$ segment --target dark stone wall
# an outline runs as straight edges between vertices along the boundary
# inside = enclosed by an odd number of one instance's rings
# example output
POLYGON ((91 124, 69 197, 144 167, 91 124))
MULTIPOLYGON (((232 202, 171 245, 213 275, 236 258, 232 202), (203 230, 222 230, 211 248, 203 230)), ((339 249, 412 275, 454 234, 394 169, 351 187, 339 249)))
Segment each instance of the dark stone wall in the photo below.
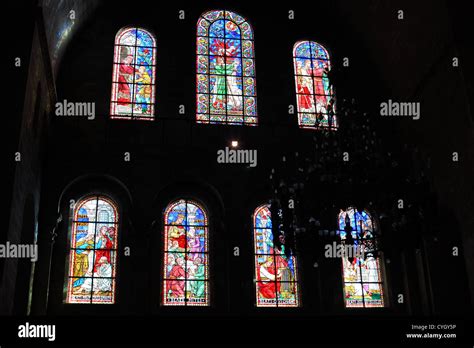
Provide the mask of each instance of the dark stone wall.
MULTIPOLYGON (((8 241, 12 244, 26 243, 30 244, 36 241, 38 230, 38 214, 40 202, 41 182, 45 145, 48 129, 48 117, 54 92, 51 88, 50 65, 42 31, 36 20, 36 25, 32 28, 31 41, 31 51, 21 51, 24 55, 20 56, 22 60, 22 68, 17 70, 25 69, 28 74, 22 102, 22 110, 18 117, 20 126, 12 128, 11 140, 15 145, 15 149, 11 156, 14 163, 8 176, 12 180, 11 191, 11 199, 9 208, 9 224, 7 232, 1 239, 2 244, 8 241), (16 161, 15 156, 18 152, 20 160, 16 161)), ((31 265, 25 264, 25 260, 11 259, 2 259, 2 279, 0 289, 1 294, 0 307, 0 313, 26 314, 25 297, 17 302, 13 300, 19 293, 28 295, 30 287, 30 279, 31 265), (17 272, 18 266, 21 271, 17 272)), ((37 13, 34 7, 25 7, 25 16, 29 16, 33 22, 37 13)))
POLYGON ((449 272, 440 272, 440 268, 463 269, 468 273, 469 295, 462 292, 448 301, 447 295, 437 291, 438 286, 434 286, 437 308, 447 310, 452 301, 474 299, 474 217, 472 210, 474 206, 472 178, 474 174, 474 136, 472 104, 472 68, 469 63, 472 59, 472 50, 467 43, 466 29, 466 8, 461 5, 443 1, 421 2, 403 1, 394 5, 391 1, 369 1, 370 6, 364 8, 341 1, 340 10, 347 14, 354 28, 367 48, 367 54, 375 64, 375 68, 380 71, 381 83, 391 92, 385 97, 406 101, 421 101, 421 117, 419 121, 397 122, 401 126, 400 141, 417 146, 419 152, 414 159, 415 165, 427 175, 438 195, 440 216, 438 224, 440 232, 440 240, 432 245, 434 249, 430 251, 430 272, 438 284, 450 284, 456 276, 449 272), (450 266, 437 262, 450 252, 453 246, 462 246, 459 259, 450 259, 450 266), (398 9, 403 9, 405 19, 401 21, 396 18, 398 9), (459 153, 459 162, 452 162, 453 152, 459 153), (459 67, 453 67, 453 57, 459 58, 459 67), (365 17, 369 20, 357 20, 365 17))

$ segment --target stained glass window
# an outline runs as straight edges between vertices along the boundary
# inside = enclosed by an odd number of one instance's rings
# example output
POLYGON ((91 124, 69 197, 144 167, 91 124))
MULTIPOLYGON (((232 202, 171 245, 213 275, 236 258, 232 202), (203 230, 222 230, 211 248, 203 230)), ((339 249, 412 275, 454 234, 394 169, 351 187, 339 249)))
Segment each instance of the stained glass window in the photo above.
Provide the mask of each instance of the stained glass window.
POLYGON ((236 125, 257 125, 256 88, 253 33, 250 24, 241 16, 233 12, 221 10, 205 12, 199 20, 197 26, 197 123, 220 123, 236 125))
POLYGON ((358 307, 384 307, 383 286, 381 264, 381 258, 377 255, 378 243, 372 218, 366 210, 360 212, 353 208, 350 208, 345 211, 341 211, 338 219, 339 232, 342 244, 346 245, 348 229, 349 225, 353 242, 354 251, 359 252, 359 255, 353 253, 354 258, 344 257, 342 263, 345 303, 345 306, 349 308, 358 307))
POLYGON ((275 245, 272 230, 272 221, 269 205, 262 205, 255 210, 253 218, 254 234, 255 269, 256 283, 256 305, 260 307, 297 307, 299 303, 297 267, 296 257, 292 255, 288 257, 285 253, 285 243, 283 235, 279 237, 280 247, 275 245))
POLYGON ((199 204, 193 201, 181 199, 170 204, 166 209, 164 216, 164 243, 163 296, 162 301, 163 305, 196 306, 209 306, 209 281, 208 266, 209 262, 208 243, 208 222, 206 210, 199 204))
POLYGON ((295 82, 297 99, 298 123, 301 128, 324 128, 335 129, 338 127, 337 120, 335 116, 335 106, 333 90, 329 83, 328 72, 331 68, 330 58, 326 49, 321 45, 312 41, 300 41, 295 44, 293 51, 295 82))
POLYGON ((68 276, 66 280, 67 290, 65 303, 73 303, 112 304, 115 302, 118 220, 119 218, 116 204, 111 200, 103 196, 91 196, 82 200, 76 204, 71 220, 69 262, 68 276))
POLYGON ((112 119, 128 119, 153 120, 154 116, 155 82, 155 70, 156 42, 154 36, 149 32, 141 28, 129 27, 122 29, 117 33, 115 43, 113 77, 110 114, 112 119))

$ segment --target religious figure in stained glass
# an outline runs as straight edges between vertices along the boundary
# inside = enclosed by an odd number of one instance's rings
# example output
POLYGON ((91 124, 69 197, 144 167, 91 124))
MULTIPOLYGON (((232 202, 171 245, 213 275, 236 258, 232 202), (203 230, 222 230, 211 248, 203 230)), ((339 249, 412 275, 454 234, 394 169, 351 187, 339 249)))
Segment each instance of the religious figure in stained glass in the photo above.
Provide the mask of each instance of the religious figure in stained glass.
POLYGON ((354 247, 358 247, 362 251, 361 255, 352 258, 344 257, 342 262, 345 302, 345 306, 349 308, 356 307, 384 307, 383 287, 381 263, 381 259, 377 252, 378 241, 375 233, 373 220, 367 211, 360 212, 353 208, 348 209, 340 212, 338 221, 339 229, 339 234, 343 245, 347 242, 349 230, 351 235, 351 239, 354 247))
POLYGON ((254 237, 255 259, 256 293, 257 306, 264 307, 296 307, 299 305, 298 284, 296 257, 292 255, 288 256, 285 253, 285 240, 283 236, 279 236, 280 246, 276 246, 273 239, 271 215, 269 205, 262 205, 255 210, 254 217, 254 237))
POLYGON ((155 86, 154 84, 156 44, 154 36, 146 30, 139 28, 123 28, 116 34, 114 59, 113 80, 111 103, 111 118, 130 119, 152 120, 154 116, 154 108, 155 86))
POLYGON ((80 201, 74 210, 71 229, 71 245, 69 255, 69 269, 66 281, 67 291, 65 303, 104 303, 111 304, 115 302, 115 276, 117 240, 118 213, 115 203, 107 197, 99 196, 93 196, 80 201))
POLYGON ((300 41, 295 44, 293 52, 296 91, 297 95, 298 122, 301 128, 315 128, 324 127, 333 129, 337 128, 337 120, 335 114, 335 106, 333 90, 329 83, 328 74, 331 67, 328 51, 321 45, 312 41, 300 41))
POLYGON ((256 93, 253 42, 253 35, 251 27, 244 18, 233 12, 218 10, 204 13, 198 22, 197 29, 197 123, 222 123, 238 125, 245 124, 254 126, 257 122, 256 93))
POLYGON ((201 205, 195 202, 182 199, 170 204, 165 211, 164 224, 165 228, 164 239, 165 244, 163 278, 163 305, 209 306, 208 249, 208 232, 207 213, 201 205))

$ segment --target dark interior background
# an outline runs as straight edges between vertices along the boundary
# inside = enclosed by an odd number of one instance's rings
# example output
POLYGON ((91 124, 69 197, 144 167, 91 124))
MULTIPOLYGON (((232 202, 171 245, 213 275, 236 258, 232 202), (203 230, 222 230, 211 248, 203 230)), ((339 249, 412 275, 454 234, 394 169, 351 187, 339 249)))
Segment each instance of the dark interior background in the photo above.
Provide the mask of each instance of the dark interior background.
MULTIPOLYGON (((202 1, 189 5, 141 0, 139 10, 130 9, 130 3, 98 1, 45 1, 25 3, 14 10, 26 13, 11 55, 22 57, 22 68, 12 70, 16 80, 12 102, 10 153, 22 152, 21 163, 7 161, 5 185, 8 205, 0 242, 37 239, 40 251, 33 283, 25 282, 31 272, 10 259, 0 264, 2 275, 2 313, 27 313, 25 298, 12 301, 15 291, 32 292, 31 314, 155 314, 164 316, 214 314, 336 315, 407 315, 462 314, 471 311, 474 291, 473 185, 472 86, 472 54, 463 25, 467 22, 466 10, 444 1, 416 2, 363 1, 357 3, 342 1, 262 5, 251 1, 202 1), (329 262, 318 270, 313 267, 314 257, 309 247, 301 255, 302 308, 292 309, 255 309, 254 302, 252 228, 252 210, 272 196, 270 170, 281 165, 282 156, 297 152, 304 156, 314 151, 314 131, 298 129, 296 115, 288 115, 288 106, 296 104, 291 50, 296 40, 316 40, 329 50, 333 67, 340 71, 336 91, 338 101, 354 99, 369 115, 381 145, 379 152, 394 154, 398 163, 397 176, 422 174, 435 197, 437 235, 425 242, 423 274, 431 279, 420 281, 415 249, 393 256, 386 270, 389 308, 370 311, 344 311, 339 262, 329 262), (228 9, 245 17, 253 27, 255 40, 258 118, 258 127, 195 124, 195 31, 199 14, 212 9, 228 9), (68 201, 93 191, 107 193, 117 198, 122 207, 121 246, 131 246, 131 257, 121 257, 117 306, 69 306, 61 304, 67 239, 68 201), (171 199, 183 196, 199 198, 210 211, 211 232, 212 306, 208 308, 160 308, 161 221, 162 211, 171 199), (155 32, 157 40, 156 116, 153 122, 108 119, 114 40, 117 30, 130 24, 155 32), (240 148, 258 150, 258 167, 217 164, 216 151, 230 145, 231 140, 238 140, 240 148), (379 104, 386 100, 421 101, 421 120, 379 117, 379 104), (96 103, 96 120, 54 116, 54 102, 65 100, 96 103), (405 304, 395 303, 399 292, 408 295, 405 304), (56 227, 57 236, 51 252, 50 233, 56 227), (67 16, 73 7, 77 17, 72 25, 67 16), (459 152, 460 162, 452 164, 452 152, 459 152), (452 57, 459 57, 460 68, 452 68, 452 57), (460 247, 460 256, 452 257, 452 246, 460 247), (405 20, 397 20, 397 10, 404 10, 405 20), (342 67, 343 57, 350 57, 350 67, 342 67), (240 257, 232 256, 233 247, 240 246, 240 257), (295 20, 288 20, 288 10, 295 10, 295 20), (124 151, 131 154, 131 162, 124 162, 124 151), (185 10, 185 20, 178 19, 179 10, 185 10), (179 105, 185 105, 185 115, 178 114, 179 105), (60 213, 64 221, 55 224, 60 213)), ((314 185, 304 194, 327 206, 327 228, 335 228, 337 212, 351 205, 352 186, 345 181, 339 185, 314 185)), ((408 198, 411 187, 397 181, 393 187, 365 186, 365 195, 390 200, 395 191, 408 198)), ((394 242, 403 245, 411 235, 392 235, 394 242)))

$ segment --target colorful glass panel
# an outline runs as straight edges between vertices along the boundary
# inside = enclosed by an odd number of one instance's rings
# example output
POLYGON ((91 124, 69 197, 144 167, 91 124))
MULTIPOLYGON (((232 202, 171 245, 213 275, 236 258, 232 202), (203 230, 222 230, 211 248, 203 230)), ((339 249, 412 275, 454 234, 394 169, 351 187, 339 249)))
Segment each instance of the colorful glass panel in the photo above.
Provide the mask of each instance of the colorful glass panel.
POLYGON ((156 43, 154 36, 146 30, 139 28, 123 28, 117 33, 115 41, 114 61, 111 102, 110 114, 112 119, 130 119, 153 120, 154 116, 155 85, 156 43))
POLYGON ((297 97, 298 123, 301 128, 325 128, 336 129, 338 126, 335 114, 335 109, 334 94, 327 75, 331 67, 329 55, 325 48, 316 42, 310 41, 300 41, 295 44, 293 53, 296 93, 297 97))
POLYGON ((245 19, 237 14, 229 11, 211 11, 203 14, 197 23, 197 95, 196 118, 198 123, 221 123, 235 125, 257 125, 256 89, 253 34, 251 27, 245 19))
POLYGON ((118 213, 115 203, 108 198, 101 196, 92 196, 81 201, 76 205, 71 223, 71 234, 68 275, 66 281, 67 292, 65 302, 71 303, 113 304, 115 300, 117 248, 118 213))
POLYGON ((208 267, 209 263, 208 248, 208 227, 207 214, 204 208, 196 202, 185 200, 179 200, 170 204, 167 208, 164 215, 164 243, 163 296, 162 301, 163 305, 194 306, 209 306, 209 276, 208 267))
POLYGON ((364 253, 350 260, 344 256, 342 263, 344 290, 345 306, 349 308, 360 307, 384 307, 382 272, 381 267, 381 258, 374 252, 377 250, 378 242, 374 230, 374 225, 371 217, 369 213, 365 211, 360 212, 351 207, 345 211, 341 211, 338 218, 339 233, 343 246, 347 238, 346 225, 346 216, 349 219, 354 246, 364 253))
POLYGON ((296 257, 292 255, 288 257, 285 253, 283 240, 280 248, 274 245, 271 216, 269 205, 262 205, 256 209, 253 217, 254 235, 255 268, 256 282, 256 304, 260 307, 299 307, 299 301, 298 278, 296 257))

